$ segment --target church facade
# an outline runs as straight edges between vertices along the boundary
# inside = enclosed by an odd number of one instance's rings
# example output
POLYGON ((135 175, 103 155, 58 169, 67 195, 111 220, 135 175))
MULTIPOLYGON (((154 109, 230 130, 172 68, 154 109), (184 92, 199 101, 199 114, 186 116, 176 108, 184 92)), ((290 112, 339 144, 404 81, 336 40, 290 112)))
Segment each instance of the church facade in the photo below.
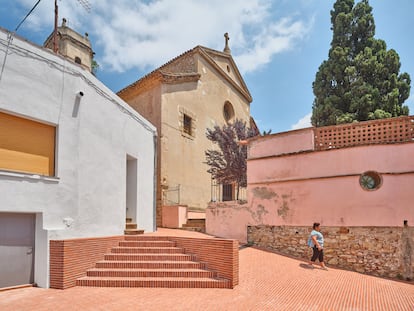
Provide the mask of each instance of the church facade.
MULTIPOLYGON (((252 98, 246 85, 232 57, 228 44, 228 36, 225 35, 227 41, 223 52, 201 46, 197 46, 177 57, 135 82, 118 92, 118 95, 154 125, 159 133, 158 149, 157 204, 157 224, 161 225, 162 211, 162 205, 184 205, 197 210, 204 210, 212 199, 212 182, 211 175, 207 173, 208 167, 205 163, 205 151, 214 148, 213 143, 206 138, 206 129, 224 125, 236 119, 244 120, 248 126, 251 121, 250 114, 250 105, 252 98)), ((230 187, 229 200, 234 196, 234 189, 230 187)))

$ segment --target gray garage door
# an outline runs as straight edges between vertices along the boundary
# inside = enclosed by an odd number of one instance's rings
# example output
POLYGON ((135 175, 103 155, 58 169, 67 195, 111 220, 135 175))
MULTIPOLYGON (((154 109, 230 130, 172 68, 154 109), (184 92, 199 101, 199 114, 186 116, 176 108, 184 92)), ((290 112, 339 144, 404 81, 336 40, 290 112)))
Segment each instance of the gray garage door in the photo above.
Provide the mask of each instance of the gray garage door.
POLYGON ((5 213, 0 213, 0 287, 6 287, 24 284, 29 284, 33 283, 34 251, 35 225, 35 214, 5 213))

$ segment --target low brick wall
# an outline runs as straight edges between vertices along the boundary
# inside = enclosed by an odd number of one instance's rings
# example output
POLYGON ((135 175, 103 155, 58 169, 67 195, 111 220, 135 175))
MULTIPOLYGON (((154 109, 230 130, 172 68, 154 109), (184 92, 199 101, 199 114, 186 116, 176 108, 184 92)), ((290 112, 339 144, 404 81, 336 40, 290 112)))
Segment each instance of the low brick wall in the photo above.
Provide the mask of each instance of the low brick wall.
POLYGON ((187 206, 179 205, 172 205, 170 206, 162 206, 162 227, 167 228, 182 228, 183 224, 187 223, 187 206))
POLYGON ((203 262, 207 263, 207 268, 216 271, 219 277, 225 278, 231 281, 232 288, 239 284, 239 262, 238 241, 226 239, 201 239, 195 238, 173 237, 169 237, 170 240, 176 242, 176 246, 179 247, 184 248, 185 252, 197 255, 197 260, 203 262))
MULTIPOLYGON (((414 227, 321 227, 325 240, 325 262, 329 265, 371 275, 409 280, 413 280, 414 256, 414 227)), ((247 226, 248 243, 256 246, 274 250, 280 253, 309 260, 312 252, 306 243, 311 227, 281 226, 271 226, 261 225, 259 226, 247 226)))
POLYGON ((50 240, 50 288, 60 289, 64 289, 72 287, 76 285, 76 279, 85 276, 87 269, 94 267, 96 262, 103 259, 105 253, 108 253, 111 248, 117 246, 124 236, 112 236, 114 237, 91 238, 60 240, 50 240))

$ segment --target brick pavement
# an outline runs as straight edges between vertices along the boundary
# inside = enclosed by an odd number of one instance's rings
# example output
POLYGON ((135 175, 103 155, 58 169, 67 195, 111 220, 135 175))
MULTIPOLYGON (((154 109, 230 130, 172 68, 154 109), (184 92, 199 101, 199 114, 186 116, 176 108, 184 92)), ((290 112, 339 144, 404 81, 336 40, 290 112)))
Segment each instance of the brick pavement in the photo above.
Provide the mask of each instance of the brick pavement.
MULTIPOLYGON (((414 285, 406 283, 393 281, 332 268, 325 272, 318 268, 310 269, 304 262, 269 252, 249 247, 240 249, 240 284, 233 289, 216 289, 120 288, 94 288, 76 287, 65 290, 34 288, 26 288, 0 292, 0 310, 35 310, 162 310, 299 310, 308 311, 331 310, 335 311, 380 310, 406 310, 414 311, 414 285)), ((203 234, 176 230, 161 229, 155 234, 203 237, 203 234)))

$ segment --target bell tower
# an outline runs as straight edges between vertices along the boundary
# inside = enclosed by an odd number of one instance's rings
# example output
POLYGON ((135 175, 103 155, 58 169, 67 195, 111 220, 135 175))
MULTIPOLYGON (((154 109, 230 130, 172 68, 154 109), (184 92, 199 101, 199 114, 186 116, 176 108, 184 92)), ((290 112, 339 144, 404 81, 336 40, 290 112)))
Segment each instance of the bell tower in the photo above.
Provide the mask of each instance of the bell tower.
MULTIPOLYGON (((67 22, 65 18, 63 18, 61 26, 57 27, 56 37, 57 47, 57 53, 65 57, 87 69, 92 72, 92 62, 94 53, 91 46, 87 33, 83 36, 76 32, 66 25, 67 22)), ((54 50, 54 32, 51 33, 44 43, 44 47, 54 50)))

